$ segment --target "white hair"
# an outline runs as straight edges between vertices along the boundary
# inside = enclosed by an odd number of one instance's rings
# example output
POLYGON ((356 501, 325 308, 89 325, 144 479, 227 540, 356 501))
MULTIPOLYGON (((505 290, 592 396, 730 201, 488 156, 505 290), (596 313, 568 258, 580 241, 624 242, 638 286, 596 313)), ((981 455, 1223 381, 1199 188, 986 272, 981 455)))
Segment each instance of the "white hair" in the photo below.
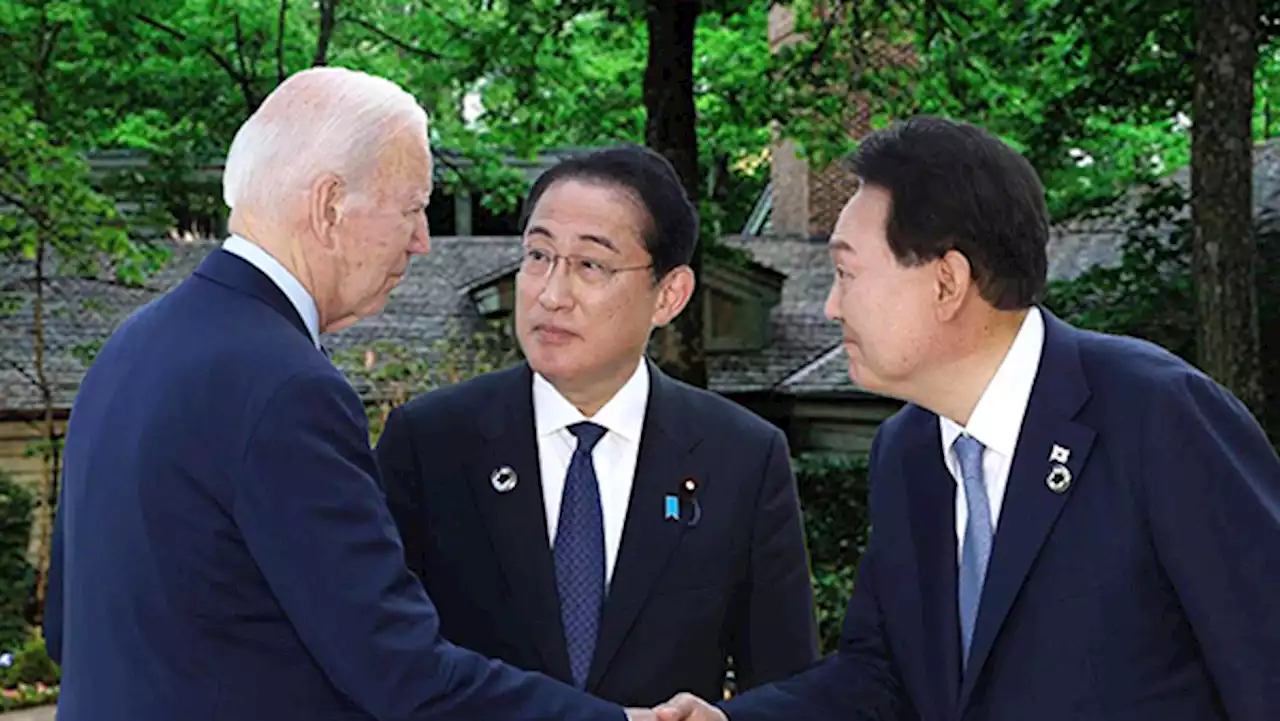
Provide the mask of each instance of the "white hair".
POLYGON ((303 191, 322 174, 331 172, 349 179, 358 175, 376 160, 381 146, 402 130, 410 128, 426 133, 427 113, 408 92, 390 80, 339 67, 317 67, 295 73, 278 86, 239 129, 229 149, 223 172, 223 192, 225 204, 232 209, 245 202, 266 203, 266 207, 277 207, 290 192, 303 191))

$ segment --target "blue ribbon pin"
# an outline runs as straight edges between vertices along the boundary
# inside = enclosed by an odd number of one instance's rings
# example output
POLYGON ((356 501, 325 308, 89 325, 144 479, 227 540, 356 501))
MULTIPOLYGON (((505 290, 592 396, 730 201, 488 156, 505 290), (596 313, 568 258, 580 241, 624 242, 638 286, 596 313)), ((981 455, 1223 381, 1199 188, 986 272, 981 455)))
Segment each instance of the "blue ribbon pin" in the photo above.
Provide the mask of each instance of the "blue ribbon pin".
POLYGON ((679 520, 679 502, 677 496, 673 495, 667 495, 665 498, 665 520, 679 520))

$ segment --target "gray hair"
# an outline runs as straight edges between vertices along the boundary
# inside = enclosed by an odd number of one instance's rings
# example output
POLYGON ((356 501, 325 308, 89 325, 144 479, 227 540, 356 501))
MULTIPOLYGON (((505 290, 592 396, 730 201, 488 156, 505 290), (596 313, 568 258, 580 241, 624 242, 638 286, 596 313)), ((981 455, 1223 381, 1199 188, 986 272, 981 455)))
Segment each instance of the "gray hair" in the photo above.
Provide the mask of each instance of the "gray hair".
POLYGON ((425 135, 428 119, 425 111, 410 94, 392 81, 357 71, 335 67, 317 67, 297 72, 280 84, 238 130, 227 155, 223 177, 223 198, 229 209, 250 201, 272 207, 289 200, 289 195, 304 192, 314 180, 327 172, 350 180, 362 174, 374 163, 383 144, 402 130, 420 128, 425 135))

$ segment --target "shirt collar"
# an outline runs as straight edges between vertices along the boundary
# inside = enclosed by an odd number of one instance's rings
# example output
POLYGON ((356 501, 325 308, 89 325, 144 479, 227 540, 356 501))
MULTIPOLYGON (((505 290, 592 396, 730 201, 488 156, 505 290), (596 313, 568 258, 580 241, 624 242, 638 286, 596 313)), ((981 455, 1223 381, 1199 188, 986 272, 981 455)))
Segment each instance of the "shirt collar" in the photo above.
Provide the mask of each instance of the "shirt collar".
POLYGON ((1032 307, 1023 322, 1016 337, 1000 366, 976 404, 967 425, 962 426, 950 419, 939 417, 944 450, 949 451, 957 437, 963 433, 973 436, 987 448, 1009 458, 1013 456, 1038 369, 1043 348, 1044 324, 1039 308, 1032 307))
POLYGON ((539 437, 554 433, 578 422, 590 421, 632 442, 638 442, 642 431, 649 393, 650 378, 647 363, 642 356, 631 377, 613 397, 591 418, 587 418, 546 379, 540 374, 535 373, 533 377, 533 400, 536 432, 539 437))
POLYGON ((319 347, 318 309, 313 298, 297 278, 274 257, 260 246, 238 235, 233 234, 224 241, 222 248, 244 259, 269 277, 286 296, 300 315, 315 345, 319 347))

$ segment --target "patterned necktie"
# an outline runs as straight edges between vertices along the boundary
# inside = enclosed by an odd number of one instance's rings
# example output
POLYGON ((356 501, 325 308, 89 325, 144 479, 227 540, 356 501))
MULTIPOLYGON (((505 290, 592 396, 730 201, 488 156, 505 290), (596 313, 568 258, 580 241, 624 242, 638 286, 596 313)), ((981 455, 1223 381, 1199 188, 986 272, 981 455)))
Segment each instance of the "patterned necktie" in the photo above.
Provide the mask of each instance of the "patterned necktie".
POLYGON ((574 684, 583 689, 596 644, 605 587, 605 558, 603 525, 598 483, 591 457, 592 450, 605 433, 604 427, 583 421, 568 428, 579 440, 570 462, 561 502, 554 549, 556 577, 566 642, 574 684))
POLYGON ((971 436, 962 435, 955 440, 954 448, 960 463, 964 486, 968 516, 964 536, 959 577, 958 602, 962 644, 962 666, 967 666, 969 652, 977 616, 993 538, 993 528, 987 492, 983 477, 982 460, 984 446, 971 436))

